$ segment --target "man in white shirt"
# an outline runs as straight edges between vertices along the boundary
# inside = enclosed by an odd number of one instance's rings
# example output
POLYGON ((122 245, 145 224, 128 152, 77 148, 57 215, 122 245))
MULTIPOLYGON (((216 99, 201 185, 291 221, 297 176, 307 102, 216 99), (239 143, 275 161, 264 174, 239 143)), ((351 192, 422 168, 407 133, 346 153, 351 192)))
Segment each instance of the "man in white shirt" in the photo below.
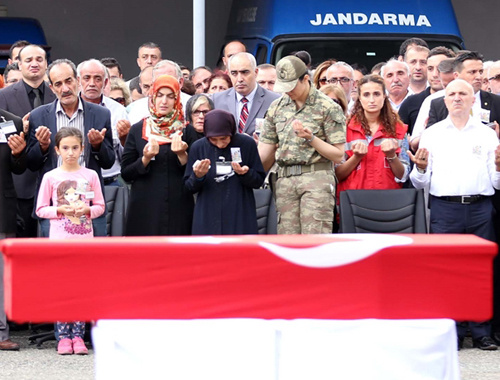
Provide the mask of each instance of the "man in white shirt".
MULTIPOLYGON (((500 147, 495 132, 470 115, 475 99, 473 87, 466 80, 456 79, 447 86, 444 99, 448 112, 448 117, 422 133, 419 148, 414 156, 410 156, 415 165, 410 175, 413 185, 419 190, 430 184, 430 228, 432 233, 473 234, 495 242, 493 219, 494 210, 492 200, 495 190, 500 188, 500 147)), ((491 330, 490 321, 478 323, 474 322, 457 322, 458 346, 460 350, 468 326, 471 332, 474 346, 483 350, 496 350, 497 346, 490 336, 491 330)))
POLYGON ((131 126, 128 117, 125 107, 110 98, 103 95, 104 89, 109 80, 106 67, 99 61, 95 59, 90 59, 79 64, 77 68, 77 74, 81 97, 86 101, 103 106, 109 110, 111 114, 111 122, 113 141, 113 149, 115 153, 115 161, 113 165, 110 169, 102 169, 102 173, 105 186, 112 185, 120 186, 118 179, 121 168, 120 162, 124 144, 131 126))
POLYGON ((487 78, 489 82, 489 86, 493 94, 500 95, 500 61, 495 61, 489 68, 487 74, 487 78))
POLYGON ((448 58, 442 60, 438 65, 438 72, 440 81, 442 85, 442 89, 430 94, 422 103, 415 122, 413 128, 410 141, 410 146, 413 151, 417 151, 421 133, 425 130, 428 121, 430 108, 432 100, 439 98, 444 96, 446 86, 454 79, 453 63, 455 58, 448 58))
POLYGON ((406 98, 414 93, 409 89, 410 77, 410 70, 408 64, 395 59, 391 59, 382 67, 381 72, 387 90, 389 102, 395 111, 398 112, 401 105, 406 98))
MULTIPOLYGON (((152 84, 156 78, 161 75, 170 75, 177 79, 181 88, 183 87, 184 79, 180 66, 175 62, 168 60, 162 60, 154 66, 152 74, 152 84)), ((128 111, 129 113, 128 118, 132 125, 140 121, 144 118, 150 116, 149 107, 149 98, 146 92, 145 97, 135 101, 128 106, 128 111)), ((185 111, 185 105, 191 96, 181 91, 181 102, 185 111)))

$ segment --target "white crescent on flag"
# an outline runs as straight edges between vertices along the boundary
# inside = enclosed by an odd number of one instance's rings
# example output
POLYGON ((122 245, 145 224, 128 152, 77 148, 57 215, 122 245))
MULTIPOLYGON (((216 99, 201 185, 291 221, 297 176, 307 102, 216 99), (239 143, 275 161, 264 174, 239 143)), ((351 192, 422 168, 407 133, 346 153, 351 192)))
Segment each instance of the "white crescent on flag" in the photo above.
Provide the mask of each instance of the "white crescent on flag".
POLYGON ((395 246, 408 245, 412 243, 413 239, 409 237, 386 234, 340 234, 335 237, 344 238, 348 241, 333 242, 306 248, 294 248, 284 247, 276 244, 264 242, 259 242, 259 245, 265 248, 280 258, 298 265, 314 268, 323 268, 340 266, 350 264, 368 257, 376 253, 384 248, 395 246))

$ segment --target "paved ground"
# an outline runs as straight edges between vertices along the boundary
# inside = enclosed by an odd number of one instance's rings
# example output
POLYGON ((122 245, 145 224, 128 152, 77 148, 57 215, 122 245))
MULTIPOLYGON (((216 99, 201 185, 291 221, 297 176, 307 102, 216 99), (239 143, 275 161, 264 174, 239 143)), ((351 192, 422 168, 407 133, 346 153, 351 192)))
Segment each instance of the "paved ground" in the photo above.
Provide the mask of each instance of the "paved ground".
POLYGON ((459 353, 461 380, 500 380, 500 350, 494 351, 483 351, 471 348, 472 346, 472 342, 470 338, 466 338, 464 342, 464 348, 459 353))
MULTIPOLYGON (((12 332, 12 339, 21 344, 21 352, 0 352, 0 379, 25 380, 64 380, 68 379, 77 380, 94 380, 94 359, 93 350, 89 350, 89 355, 85 356, 70 355, 66 356, 57 355, 55 349, 55 341, 44 342, 43 349, 38 349, 34 346, 29 344, 27 331, 12 332)), ((486 352, 471 348, 471 339, 466 339, 464 349, 459 352, 461 375, 461 380, 500 380, 500 351, 486 352)))
POLYGON ((56 354, 56 341, 51 341, 45 342, 42 349, 37 349, 35 345, 30 345, 28 338, 28 331, 11 332, 11 339, 21 345, 21 350, 17 352, 0 351, 0 379, 25 380, 90 380, 94 379, 94 359, 93 350, 89 349, 89 355, 85 356, 75 355, 68 355, 64 356, 56 354))

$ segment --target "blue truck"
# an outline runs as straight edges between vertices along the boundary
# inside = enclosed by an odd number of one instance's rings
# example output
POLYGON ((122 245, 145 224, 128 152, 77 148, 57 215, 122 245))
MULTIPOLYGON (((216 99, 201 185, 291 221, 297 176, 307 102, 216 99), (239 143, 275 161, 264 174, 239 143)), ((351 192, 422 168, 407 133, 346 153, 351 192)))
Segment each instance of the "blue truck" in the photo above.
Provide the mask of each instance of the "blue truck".
POLYGON ((444 46, 457 50, 463 49, 464 45, 452 5, 450 0, 415 0, 411 1, 391 0, 374 1, 370 0, 344 1, 330 0, 305 1, 301 0, 233 0, 225 41, 241 40, 260 63, 268 62, 274 64, 282 57, 294 51, 305 50, 309 52, 316 64, 330 58, 340 59, 347 62, 363 64, 369 68, 375 64, 398 54, 400 43, 409 37, 418 37, 424 39, 431 47, 444 46))
POLYGON ((37 44, 44 48, 49 55, 50 48, 48 45, 43 29, 40 23, 37 19, 31 18, 5 17, 0 17, 0 72, 3 72, 7 64, 9 56, 9 51, 12 44, 19 40, 26 40, 33 44, 37 44))

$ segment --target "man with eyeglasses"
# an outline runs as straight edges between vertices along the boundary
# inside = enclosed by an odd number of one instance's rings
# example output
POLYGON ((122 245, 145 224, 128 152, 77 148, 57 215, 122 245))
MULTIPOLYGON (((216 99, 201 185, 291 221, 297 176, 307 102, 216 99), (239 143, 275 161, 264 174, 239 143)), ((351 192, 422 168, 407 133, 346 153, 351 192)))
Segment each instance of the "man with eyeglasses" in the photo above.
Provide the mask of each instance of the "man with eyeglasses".
POLYGON ((354 82, 353 77, 354 71, 350 65, 344 62, 340 61, 331 65, 328 69, 326 73, 327 83, 332 84, 338 84, 344 91, 346 98, 348 102, 348 109, 350 110, 354 103, 351 97, 351 93, 353 88, 354 82))
POLYGON ((491 91, 493 94, 500 95, 500 61, 497 61, 492 64, 488 70, 487 77, 491 91))

